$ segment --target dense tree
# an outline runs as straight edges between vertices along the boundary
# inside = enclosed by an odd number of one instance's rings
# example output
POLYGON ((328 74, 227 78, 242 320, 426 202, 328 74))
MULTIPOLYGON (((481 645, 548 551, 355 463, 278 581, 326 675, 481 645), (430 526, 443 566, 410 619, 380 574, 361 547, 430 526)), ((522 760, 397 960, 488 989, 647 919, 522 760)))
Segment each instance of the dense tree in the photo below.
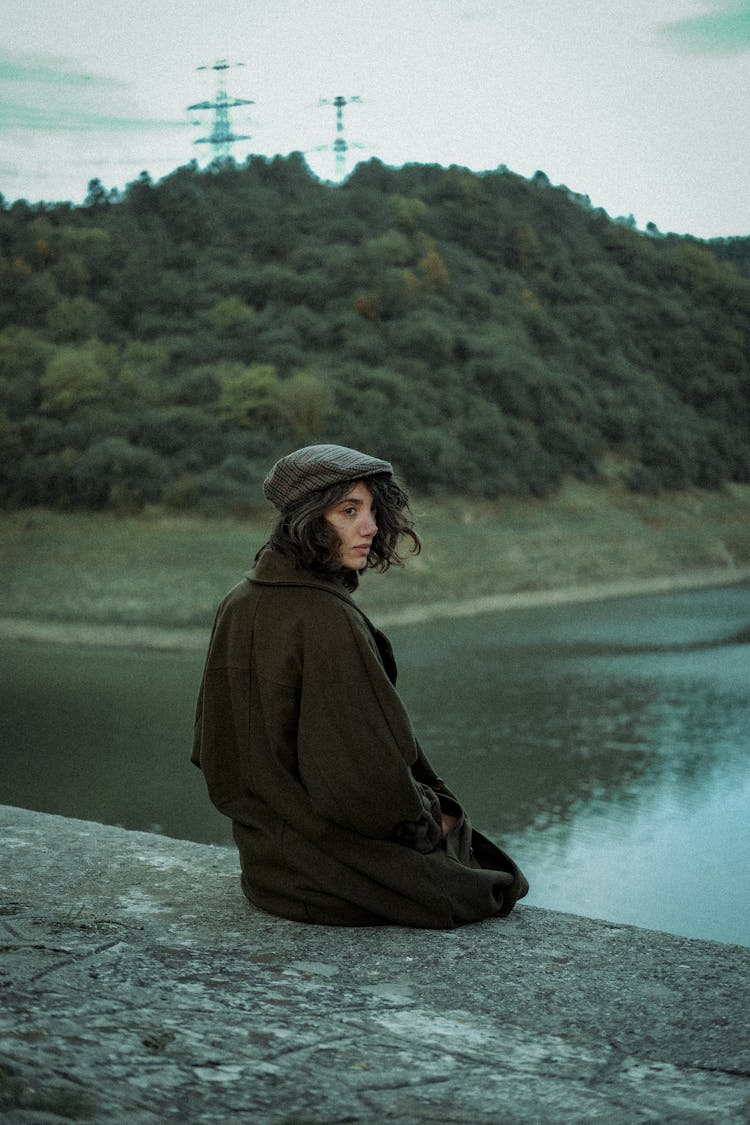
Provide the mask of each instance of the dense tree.
POLYGON ((612 219, 540 172, 529 181, 502 168, 488 174, 415 163, 396 170, 374 160, 361 164, 341 187, 315 180, 299 153, 286 158, 251 157, 243 166, 223 161, 202 172, 194 162, 155 183, 145 172, 120 195, 92 180, 84 206, 0 202, 0 448, 3 503, 135 507, 153 502, 212 511, 247 506, 270 459, 290 445, 323 439, 364 446, 391 458, 411 485, 425 491, 545 495, 568 475, 619 480, 631 489, 718 487, 727 480, 750 480, 750 237, 707 241, 637 230, 631 221, 612 219))
POLYGON ((110 506, 125 510, 142 507, 144 503, 156 501, 160 497, 169 473, 161 458, 152 450, 136 448, 122 437, 110 437, 94 444, 74 462, 72 468, 73 490, 72 501, 90 508, 110 506))

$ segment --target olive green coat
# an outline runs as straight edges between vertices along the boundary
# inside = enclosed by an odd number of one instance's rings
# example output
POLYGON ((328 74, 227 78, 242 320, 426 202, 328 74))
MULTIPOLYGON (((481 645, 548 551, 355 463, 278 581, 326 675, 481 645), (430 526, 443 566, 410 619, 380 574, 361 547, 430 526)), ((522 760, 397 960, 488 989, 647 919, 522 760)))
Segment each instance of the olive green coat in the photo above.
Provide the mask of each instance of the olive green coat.
POLYGON ((512 859, 471 827, 459 804, 434 773, 419 746, 395 686, 396 670, 389 642, 358 609, 343 585, 299 569, 274 550, 264 551, 252 576, 235 587, 223 601, 216 616, 197 706, 193 760, 203 771, 212 803, 232 820, 241 861, 243 890, 250 901, 266 911, 298 921, 348 925, 393 923, 446 929, 494 915, 506 915, 528 886, 512 859), (443 838, 440 807, 458 817, 458 825, 443 838))

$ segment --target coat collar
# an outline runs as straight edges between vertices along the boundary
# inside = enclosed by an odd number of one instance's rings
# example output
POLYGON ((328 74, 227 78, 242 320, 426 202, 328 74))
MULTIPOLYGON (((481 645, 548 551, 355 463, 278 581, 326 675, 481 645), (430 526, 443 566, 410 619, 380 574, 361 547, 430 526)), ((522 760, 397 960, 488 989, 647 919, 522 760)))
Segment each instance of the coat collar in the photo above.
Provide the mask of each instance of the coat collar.
POLYGON ((253 573, 247 576, 252 583, 258 585, 307 587, 322 590, 340 598, 353 606, 361 613, 343 583, 333 576, 329 578, 298 567, 294 562, 270 547, 265 547, 260 553, 253 573))
POLYGON ((340 599, 353 608, 361 618, 372 635, 389 679, 395 684, 397 676, 397 668, 390 643, 387 638, 370 620, 367 616, 353 600, 345 586, 333 576, 329 579, 298 567, 294 563, 279 552, 267 546, 263 548, 257 559, 253 573, 247 576, 250 583, 257 586, 289 586, 315 589, 324 591, 340 599))

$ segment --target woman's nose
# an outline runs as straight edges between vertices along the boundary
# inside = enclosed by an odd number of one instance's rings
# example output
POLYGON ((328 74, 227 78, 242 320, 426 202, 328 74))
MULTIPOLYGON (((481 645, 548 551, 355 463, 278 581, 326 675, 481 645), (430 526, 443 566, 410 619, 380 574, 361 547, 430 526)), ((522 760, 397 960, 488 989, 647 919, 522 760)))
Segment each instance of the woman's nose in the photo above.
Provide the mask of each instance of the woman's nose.
POLYGON ((371 513, 364 516, 364 518, 360 530, 362 534, 373 538, 377 532, 377 525, 374 517, 371 513))

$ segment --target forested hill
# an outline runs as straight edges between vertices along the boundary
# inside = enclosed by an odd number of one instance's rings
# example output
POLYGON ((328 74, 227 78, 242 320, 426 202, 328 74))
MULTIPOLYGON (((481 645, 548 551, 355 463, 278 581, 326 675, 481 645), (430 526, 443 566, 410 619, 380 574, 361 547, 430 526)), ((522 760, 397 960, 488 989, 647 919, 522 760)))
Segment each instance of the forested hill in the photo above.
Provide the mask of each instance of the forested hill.
POLYGON ((258 483, 273 458, 292 447, 320 440, 352 445, 391 459, 415 491, 545 495, 566 476, 622 480, 630 489, 655 490, 750 479, 750 237, 712 241, 637 231, 538 174, 530 181, 504 170, 482 174, 419 164, 391 170, 375 160, 360 165, 343 186, 322 184, 297 155, 200 170, 191 164, 155 184, 145 174, 118 196, 93 181, 85 205, 3 204, 0 214, 0 437, 3 504, 137 507, 154 501, 178 508, 231 510, 258 499, 258 483))

